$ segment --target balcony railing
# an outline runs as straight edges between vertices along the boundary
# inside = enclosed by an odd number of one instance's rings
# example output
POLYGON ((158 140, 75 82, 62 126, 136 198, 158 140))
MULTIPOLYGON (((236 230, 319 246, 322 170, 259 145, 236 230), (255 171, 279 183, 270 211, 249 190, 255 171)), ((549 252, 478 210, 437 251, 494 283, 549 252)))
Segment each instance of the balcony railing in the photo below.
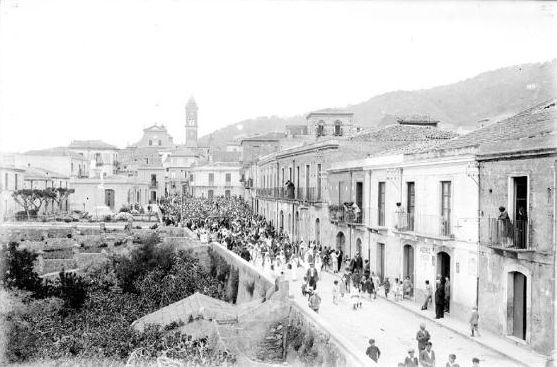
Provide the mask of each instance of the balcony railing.
POLYGON ((348 209, 343 205, 337 206, 339 205, 330 205, 329 210, 330 220, 341 223, 356 224, 363 224, 363 211, 360 210, 348 209))
POLYGON ((303 187, 291 189, 290 190, 286 187, 276 187, 272 188, 260 188, 256 189, 257 196, 276 199, 295 200, 306 201, 314 203, 315 202, 319 202, 322 200, 321 195, 322 191, 318 188, 313 187, 307 188, 303 187))
POLYGON ((150 184, 150 188, 153 188, 154 189, 158 188, 158 182, 156 181, 151 181, 150 184))
POLYGON ((394 230, 405 232, 413 232, 417 234, 442 237, 452 237, 453 233, 452 228, 452 224, 449 218, 443 216, 431 215, 425 215, 403 212, 392 212, 392 226, 394 230))
POLYGON ((532 249, 531 241, 529 241, 529 224, 528 220, 517 220, 513 222, 509 220, 502 220, 495 218, 485 218, 484 225, 487 221, 488 236, 487 241, 487 245, 491 247, 520 250, 528 250, 532 249))

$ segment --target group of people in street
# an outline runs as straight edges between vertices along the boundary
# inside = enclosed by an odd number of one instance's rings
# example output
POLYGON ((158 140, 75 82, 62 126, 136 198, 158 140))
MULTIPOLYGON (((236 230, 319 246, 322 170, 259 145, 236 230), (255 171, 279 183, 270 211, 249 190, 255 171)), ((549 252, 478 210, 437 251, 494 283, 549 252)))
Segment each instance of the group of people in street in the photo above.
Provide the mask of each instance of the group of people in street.
MULTIPOLYGON (((189 197, 185 200, 170 200, 160 205, 166 225, 182 225, 195 232, 200 240, 219 242, 241 257, 280 279, 295 281, 301 279, 301 293, 308 298, 308 307, 318 314, 322 300, 318 287, 322 271, 326 270, 337 275, 332 286, 332 303, 337 306, 348 293, 350 308, 355 311, 362 308, 362 298, 376 299, 378 292, 382 286, 387 299, 390 295, 396 301, 413 297, 413 285, 409 276, 400 281, 397 277, 391 282, 387 277, 382 282, 379 275, 370 271, 370 263, 358 253, 351 259, 346 256, 341 249, 334 249, 311 241, 307 244, 302 240, 294 243, 282 230, 276 228, 263 217, 254 213, 249 205, 241 198, 233 197, 229 198, 219 197, 210 199, 189 197)), ((422 366, 426 367, 435 366, 435 354, 432 348, 431 336, 423 323, 417 334, 418 347, 417 356, 413 349, 408 350, 408 354, 399 366, 407 367, 422 366)), ((428 280, 426 283, 426 295, 422 310, 427 309, 430 302, 435 300, 436 318, 442 318, 445 312, 449 312, 450 290, 449 277, 437 277, 435 294, 428 280)), ((365 355, 377 362, 382 354, 374 339, 370 339, 365 355)), ((470 320, 472 335, 478 334, 478 319, 477 310, 470 320)), ((455 354, 450 354, 446 366, 457 367, 455 354)), ((473 366, 479 366, 479 362, 473 366)))

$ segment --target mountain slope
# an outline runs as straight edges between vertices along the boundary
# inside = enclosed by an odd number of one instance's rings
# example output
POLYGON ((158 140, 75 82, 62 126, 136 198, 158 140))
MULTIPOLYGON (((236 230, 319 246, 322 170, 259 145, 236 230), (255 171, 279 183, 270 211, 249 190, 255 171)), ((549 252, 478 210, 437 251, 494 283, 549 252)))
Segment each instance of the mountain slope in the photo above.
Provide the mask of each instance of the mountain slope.
MULTIPOLYGON (((373 97, 361 103, 347 106, 346 109, 354 112, 356 122, 364 127, 369 128, 390 123, 396 121, 395 115, 427 115, 440 121, 442 127, 458 130, 460 128, 467 130, 476 127, 481 120, 498 120, 515 114, 533 105, 557 96, 557 59, 542 63, 517 65, 486 72, 456 83, 427 89, 411 91, 393 91, 373 97)), ((247 120, 232 124, 213 133, 213 145, 222 145, 236 137, 272 131, 282 131, 287 124, 305 124, 303 116, 282 117, 272 116, 247 120), (237 129, 237 124, 243 125, 242 132, 237 129)), ((207 144, 208 135, 200 139, 207 144)))

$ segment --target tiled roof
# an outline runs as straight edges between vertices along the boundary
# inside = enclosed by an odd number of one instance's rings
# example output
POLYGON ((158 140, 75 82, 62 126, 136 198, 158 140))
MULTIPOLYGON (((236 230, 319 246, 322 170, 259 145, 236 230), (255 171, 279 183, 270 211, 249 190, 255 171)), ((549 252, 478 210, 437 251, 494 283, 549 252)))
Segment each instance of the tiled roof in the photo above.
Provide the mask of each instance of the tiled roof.
POLYGON ((539 137, 556 132, 557 111, 554 106, 553 108, 534 110, 531 112, 526 111, 507 119, 501 121, 476 130, 440 145, 436 149, 446 150, 480 146, 484 144, 490 144, 500 142, 539 137))
POLYGON ((308 115, 309 116, 313 114, 352 114, 354 113, 345 109, 337 108, 325 108, 318 110, 309 112, 308 115))
POLYGON ((399 125, 389 125, 389 126, 366 132, 361 133, 349 139, 352 141, 380 142, 411 141, 444 140, 453 139, 459 135, 451 131, 441 130, 435 127, 423 126, 399 125))
POLYGON ((73 140, 69 146, 67 147, 72 148, 76 148, 97 149, 117 149, 117 147, 113 145, 106 143, 101 140, 73 140))
POLYGON ((28 179, 38 179, 59 178, 67 178, 69 177, 46 169, 35 167, 23 167, 25 171, 24 176, 28 179))
POLYGON ((69 156, 76 159, 87 160, 87 158, 80 154, 70 150, 65 147, 55 147, 57 148, 52 148, 40 150, 34 150, 28 151, 23 154, 27 155, 50 156, 69 156))
POLYGON ((244 141, 256 141, 275 140, 280 140, 280 139, 285 137, 285 133, 283 132, 269 132, 269 133, 254 135, 241 139, 242 143, 244 141))

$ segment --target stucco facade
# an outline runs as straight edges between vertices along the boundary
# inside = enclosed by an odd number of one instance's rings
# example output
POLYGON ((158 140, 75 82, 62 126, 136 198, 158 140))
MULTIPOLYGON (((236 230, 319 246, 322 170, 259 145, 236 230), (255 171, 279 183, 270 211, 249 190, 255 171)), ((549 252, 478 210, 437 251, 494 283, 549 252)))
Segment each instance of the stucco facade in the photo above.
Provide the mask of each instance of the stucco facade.
POLYGON ((244 189, 240 177, 240 164, 215 162, 200 166, 193 167, 191 171, 189 186, 190 194, 196 197, 205 197, 207 198, 219 196, 244 196, 244 189))
POLYGON ((480 192, 481 230, 480 282, 479 287, 480 295, 479 304, 480 316, 486 329, 530 346, 536 351, 546 354, 552 350, 554 341, 554 308, 550 306, 555 299, 554 287, 555 241, 555 195, 557 147, 541 149, 501 152, 500 146, 497 153, 485 152, 479 155, 481 188, 480 192), (500 206, 504 206, 509 214, 510 224, 515 230, 496 241, 492 226, 498 215, 500 206), (522 193, 518 186, 522 180, 525 187, 525 226, 519 226, 520 220, 517 216, 522 193), (520 236, 522 229, 525 236, 520 236))

